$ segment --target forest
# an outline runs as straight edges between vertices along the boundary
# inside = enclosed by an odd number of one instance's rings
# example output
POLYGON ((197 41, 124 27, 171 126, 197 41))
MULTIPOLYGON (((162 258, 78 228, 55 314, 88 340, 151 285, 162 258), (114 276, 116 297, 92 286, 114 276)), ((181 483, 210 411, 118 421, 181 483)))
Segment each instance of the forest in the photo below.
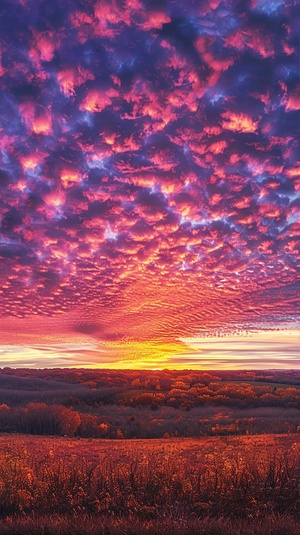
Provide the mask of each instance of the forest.
POLYGON ((300 433, 300 372, 296 370, 232 371, 219 371, 161 370, 157 371, 62 369, 22 369, 2 368, 0 372, 0 433, 23 433, 35 435, 49 435, 120 439, 125 438, 154 438, 241 435, 253 435, 265 433, 300 433))

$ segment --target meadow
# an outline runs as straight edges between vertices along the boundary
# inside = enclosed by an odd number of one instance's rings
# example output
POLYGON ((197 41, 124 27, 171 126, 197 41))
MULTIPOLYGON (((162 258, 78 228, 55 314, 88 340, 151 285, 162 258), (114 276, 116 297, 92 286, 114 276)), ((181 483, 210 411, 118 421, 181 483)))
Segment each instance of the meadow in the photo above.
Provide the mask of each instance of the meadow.
POLYGON ((235 437, 208 437, 198 438, 137 440, 83 439, 63 437, 36 437, 25 435, 1 435, 0 443, 0 533, 5 535, 18 534, 78 535, 157 534, 173 535, 186 534, 230 535, 234 533, 253 534, 298 534, 300 515, 300 442, 297 435, 271 435, 235 437))
POLYGON ((74 370, 70 369, 34 370, 3 368, 0 372, 0 535, 240 535, 300 535, 300 371, 192 371, 74 370))

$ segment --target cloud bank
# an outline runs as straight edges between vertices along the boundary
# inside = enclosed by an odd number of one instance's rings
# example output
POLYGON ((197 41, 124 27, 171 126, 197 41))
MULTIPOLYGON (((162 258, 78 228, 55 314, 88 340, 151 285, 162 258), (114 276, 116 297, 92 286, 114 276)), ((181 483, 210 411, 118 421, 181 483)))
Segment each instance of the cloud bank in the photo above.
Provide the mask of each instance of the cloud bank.
POLYGON ((292 0, 253 0, 233 2, 217 0, 179 2, 147 0, 81 1, 10 0, 2 3, 2 19, 0 85, 0 145, 1 155, 0 194, 1 330, 3 343, 39 343, 51 338, 61 341, 96 339, 101 346, 127 353, 129 346, 182 348, 181 338, 266 328, 275 322, 294 321, 299 315, 300 212, 300 163, 299 130, 300 88, 298 51, 300 6, 292 0))

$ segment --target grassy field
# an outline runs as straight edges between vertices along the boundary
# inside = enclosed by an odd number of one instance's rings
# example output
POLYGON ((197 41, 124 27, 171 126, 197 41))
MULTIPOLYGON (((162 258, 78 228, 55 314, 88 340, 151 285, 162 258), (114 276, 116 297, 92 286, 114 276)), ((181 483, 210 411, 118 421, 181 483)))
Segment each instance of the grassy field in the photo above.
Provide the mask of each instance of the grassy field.
POLYGON ((5 521, 0 521, 0 535, 300 535, 300 525, 295 519, 288 517, 282 517, 266 516, 262 519, 236 519, 220 518, 216 519, 206 518, 202 519, 198 518, 163 518, 148 520, 142 520, 135 517, 121 518, 102 518, 98 516, 90 516, 84 515, 73 517, 54 515, 55 516, 38 517, 12 518, 5 521))
POLYGON ((205 533, 225 534, 240 533, 300 534, 298 523, 300 519, 300 441, 296 435, 265 435, 254 437, 216 437, 192 439, 118 440, 80 439, 1 435, 0 440, 0 534, 57 534, 137 534, 149 533, 170 535, 205 533))

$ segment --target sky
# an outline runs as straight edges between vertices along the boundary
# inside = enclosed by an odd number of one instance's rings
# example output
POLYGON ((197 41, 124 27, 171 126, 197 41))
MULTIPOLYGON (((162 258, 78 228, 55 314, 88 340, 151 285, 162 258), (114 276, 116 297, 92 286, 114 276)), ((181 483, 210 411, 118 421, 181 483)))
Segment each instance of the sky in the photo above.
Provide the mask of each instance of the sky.
POLYGON ((53 367, 70 366, 125 368, 299 368, 300 267, 300 3, 294 0, 67 0, 2 0, 0 11, 1 32, 0 43, 0 366, 53 367))

